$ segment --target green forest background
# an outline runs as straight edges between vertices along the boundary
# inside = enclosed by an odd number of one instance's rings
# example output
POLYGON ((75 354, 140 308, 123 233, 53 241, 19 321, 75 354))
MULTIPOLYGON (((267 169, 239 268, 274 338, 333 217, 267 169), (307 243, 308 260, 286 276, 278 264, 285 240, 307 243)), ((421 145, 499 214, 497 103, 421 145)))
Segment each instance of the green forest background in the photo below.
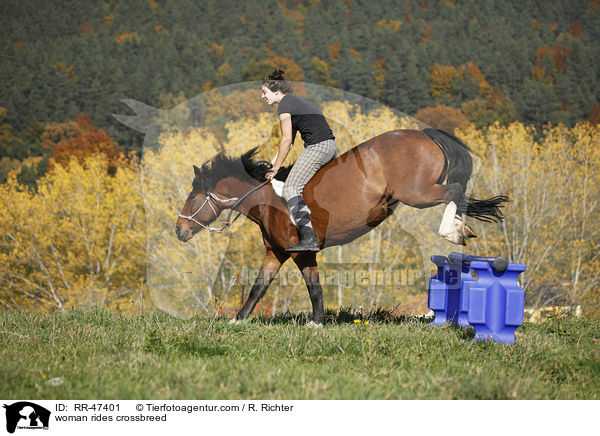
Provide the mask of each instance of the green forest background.
MULTIPOLYGON (((100 304, 126 311, 143 308, 150 291, 145 273, 151 253, 165 254, 160 244, 148 253, 145 233, 156 235, 170 248, 180 248, 172 230, 174 215, 190 186, 183 165, 205 161, 222 149, 233 155, 260 145, 263 159, 272 157, 280 136, 275 113, 266 113, 257 84, 223 88, 228 85, 259 80, 275 68, 283 68, 290 80, 327 86, 366 97, 461 137, 482 160, 485 171, 478 173, 473 193, 484 198, 502 193, 510 196, 504 223, 492 226, 472 223, 479 237, 469 243, 470 254, 497 254, 529 265, 521 277, 529 308, 538 310, 551 304, 579 308, 585 315, 600 316, 600 127, 600 0, 574 1, 359 1, 355 0, 265 1, 61 1, 3 0, 0 7, 0 308, 61 308, 100 304), (183 179, 173 192, 156 190, 154 205, 164 216, 164 228, 147 231, 149 209, 144 209, 140 188, 140 157, 144 135, 116 120, 111 114, 132 115, 140 100, 151 108, 170 109, 191 99, 168 116, 194 129, 166 129, 159 142, 166 152, 155 168, 160 180, 172 181, 174 172, 183 179)), ((382 241, 394 241, 385 248, 394 254, 386 268, 415 268, 421 260, 411 257, 403 239, 388 237, 406 227, 432 248, 443 242, 436 232, 441 213, 433 208, 427 211, 410 210, 365 235, 356 256, 379 255, 382 241)), ((323 108, 338 138, 341 152, 381 132, 414 125, 414 120, 338 100, 323 108)), ((306 307, 306 291, 285 283, 264 300, 260 310, 273 314, 306 307)), ((259 265, 262 248, 258 228, 240 230, 235 252, 241 265, 259 265)), ((376 286, 367 289, 367 296, 343 292, 341 285, 326 292, 329 304, 382 306, 376 286)), ((413 286, 417 291, 402 289, 403 304, 422 310, 425 287, 413 286)), ((226 250, 203 233, 190 246, 196 256, 211 242, 215 254, 226 250)), ((234 312, 242 291, 232 290, 226 306, 215 309, 234 312)), ((320 253, 321 260, 340 266, 342 248, 330 259, 320 253)), ((199 290, 214 297, 211 281, 199 290)), ((452 250, 446 245, 425 255, 452 250)), ((191 289, 198 283, 186 279, 191 289)))
POLYGON ((120 99, 131 98, 165 109, 210 89, 237 82, 259 80, 274 67, 284 67, 290 79, 335 87, 367 97, 414 116, 434 126, 450 129, 472 122, 479 128, 498 120, 502 125, 516 120, 539 127, 547 123, 563 123, 569 127, 586 118, 595 123, 600 119, 600 10, 600 0, 541 1, 527 0, 362 1, 358 0, 214 1, 181 0, 77 1, 2 0, 0 10, 0 182, 21 161, 36 156, 35 165, 24 167, 18 179, 27 185, 46 171, 51 150, 43 145, 43 132, 48 123, 65 123, 79 114, 88 114, 92 122, 127 151, 139 151, 144 137, 112 119, 111 114, 124 111, 120 99))

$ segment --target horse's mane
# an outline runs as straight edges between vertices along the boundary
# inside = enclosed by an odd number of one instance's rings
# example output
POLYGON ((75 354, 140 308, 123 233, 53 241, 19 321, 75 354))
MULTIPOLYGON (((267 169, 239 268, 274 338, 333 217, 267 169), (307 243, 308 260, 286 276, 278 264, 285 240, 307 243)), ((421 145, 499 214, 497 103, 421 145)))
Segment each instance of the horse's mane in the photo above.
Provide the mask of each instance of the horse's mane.
MULTIPOLYGON (((245 169, 246 174, 258 181, 262 182, 266 180, 265 176, 271 167, 270 163, 263 161, 256 161, 252 158, 257 154, 258 147, 254 147, 238 157, 231 156, 227 156, 224 151, 220 152, 201 166, 200 174, 194 178, 193 185, 194 189, 203 189, 209 191, 213 189, 218 181, 226 177, 240 175, 241 168, 245 169), (242 165, 240 167, 240 160, 242 165)), ((291 169, 291 165, 281 168, 276 177, 277 180, 285 180, 291 169)))

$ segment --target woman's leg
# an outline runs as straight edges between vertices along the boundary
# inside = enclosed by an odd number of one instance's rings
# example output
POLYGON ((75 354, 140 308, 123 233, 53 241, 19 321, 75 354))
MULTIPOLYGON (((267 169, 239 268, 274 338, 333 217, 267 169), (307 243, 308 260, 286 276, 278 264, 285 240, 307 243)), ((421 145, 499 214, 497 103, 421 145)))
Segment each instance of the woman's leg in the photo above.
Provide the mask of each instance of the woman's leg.
POLYGON ((286 201, 289 210, 296 223, 301 235, 301 241, 313 237, 314 233, 310 219, 310 210, 306 204, 302 196, 303 189, 318 170, 334 158, 337 153, 337 145, 335 140, 329 140, 309 146, 303 151, 290 172, 283 188, 283 197, 286 201))

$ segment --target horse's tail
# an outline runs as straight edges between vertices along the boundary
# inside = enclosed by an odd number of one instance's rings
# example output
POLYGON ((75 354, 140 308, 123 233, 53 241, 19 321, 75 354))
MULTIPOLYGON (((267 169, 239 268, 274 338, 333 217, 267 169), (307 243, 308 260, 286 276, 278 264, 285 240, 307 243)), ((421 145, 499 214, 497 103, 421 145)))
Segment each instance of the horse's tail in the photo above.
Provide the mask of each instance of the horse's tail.
POLYGON ((457 212, 485 222, 502 222, 504 218, 501 208, 506 202, 510 201, 508 196, 504 195, 500 195, 484 200, 478 199, 465 195, 467 183, 472 174, 473 168, 473 163, 471 155, 471 150, 457 137, 441 130, 427 128, 422 131, 438 144, 446 156, 448 168, 447 171, 447 184, 459 183, 461 191, 457 197, 457 212))
MULTIPOLYGON (((510 201, 508 196, 504 195, 498 195, 485 200, 480 200, 469 196, 465 196, 466 210, 463 206, 464 213, 469 216, 485 222, 501 222, 504 220, 504 216, 500 208, 503 207, 504 203, 510 201)), ((460 211, 460 207, 457 209, 460 211)))

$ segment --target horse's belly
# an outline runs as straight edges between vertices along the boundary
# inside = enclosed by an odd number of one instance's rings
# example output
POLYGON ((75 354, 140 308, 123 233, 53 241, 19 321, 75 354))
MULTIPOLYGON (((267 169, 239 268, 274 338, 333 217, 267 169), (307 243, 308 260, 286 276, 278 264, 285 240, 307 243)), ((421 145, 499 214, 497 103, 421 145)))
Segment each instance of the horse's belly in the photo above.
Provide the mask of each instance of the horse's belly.
POLYGON ((365 192, 356 195, 351 188, 335 194, 328 192, 320 193, 315 189, 315 201, 310 204, 311 212, 311 220, 316 228, 318 234, 324 236, 327 246, 347 243, 363 235, 373 229, 388 217, 392 212, 384 198, 384 192, 375 193, 365 192))

